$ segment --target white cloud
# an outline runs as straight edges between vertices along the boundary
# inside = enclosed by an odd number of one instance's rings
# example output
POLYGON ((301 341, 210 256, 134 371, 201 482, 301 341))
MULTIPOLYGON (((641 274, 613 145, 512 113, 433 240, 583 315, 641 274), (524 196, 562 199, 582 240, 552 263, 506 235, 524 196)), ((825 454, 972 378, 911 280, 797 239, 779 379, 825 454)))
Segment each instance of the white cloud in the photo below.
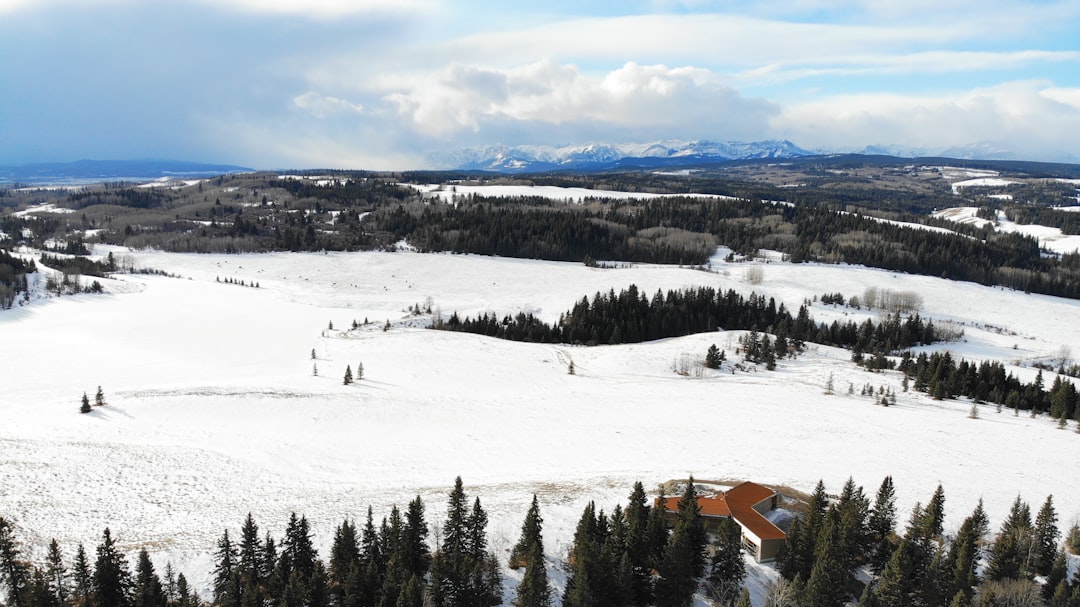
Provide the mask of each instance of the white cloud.
POLYGON ((662 65, 644 66, 631 62, 598 77, 584 75, 575 67, 546 60, 514 68, 499 69, 454 65, 436 73, 419 76, 386 98, 417 131, 440 137, 449 137, 462 130, 480 131, 488 124, 528 123, 536 136, 543 137, 544 125, 590 124, 597 130, 669 131, 674 137, 691 130, 703 135, 710 133, 738 133, 740 137, 762 126, 774 108, 766 102, 744 98, 736 91, 720 83, 709 71, 691 67, 670 68, 662 65))
POLYGON ((1080 90, 1059 88, 1043 81, 1019 81, 968 91, 936 96, 891 94, 837 96, 787 107, 771 122, 774 130, 806 146, 832 148, 852 147, 881 143, 930 148, 941 148, 988 141, 1000 143, 1021 157, 1036 159, 1060 158, 1075 151, 1080 135, 1080 90))
POLYGON ((194 0, 213 7, 240 10, 245 12, 307 17, 330 18, 361 14, 408 14, 431 9, 435 5, 435 0, 194 0))
POLYGON ((364 113, 363 106, 337 97, 321 95, 310 91, 293 98, 293 105, 298 108, 304 110, 321 119, 333 115, 344 113, 364 113))

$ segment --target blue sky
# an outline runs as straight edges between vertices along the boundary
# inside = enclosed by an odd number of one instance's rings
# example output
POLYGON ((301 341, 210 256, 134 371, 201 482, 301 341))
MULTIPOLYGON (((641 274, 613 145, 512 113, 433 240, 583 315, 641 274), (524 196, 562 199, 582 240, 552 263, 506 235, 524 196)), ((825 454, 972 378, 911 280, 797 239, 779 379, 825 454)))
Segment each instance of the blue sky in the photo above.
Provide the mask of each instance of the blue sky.
POLYGON ((125 158, 166 158, 235 163, 260 168, 328 167, 390 169, 429 167, 445 151, 490 145, 620 143, 704 139, 741 141, 785 138, 809 149, 846 150, 872 145, 893 145, 934 151, 976 144, 997 146, 1025 159, 1080 161, 1080 1, 844 0, 571 2, 562 0, 507 2, 419 0, 0 0, 0 163, 125 158))

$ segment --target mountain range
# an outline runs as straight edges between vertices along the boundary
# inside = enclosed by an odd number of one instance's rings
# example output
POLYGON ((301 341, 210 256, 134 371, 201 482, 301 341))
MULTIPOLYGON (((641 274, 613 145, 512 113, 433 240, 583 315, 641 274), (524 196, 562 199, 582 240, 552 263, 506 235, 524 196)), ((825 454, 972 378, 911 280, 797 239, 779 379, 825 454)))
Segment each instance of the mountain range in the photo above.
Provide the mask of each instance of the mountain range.
MULTIPOLYGON (((679 141, 670 140, 661 142, 622 144, 600 143, 558 146, 528 145, 513 146, 501 145, 464 149, 431 157, 431 164, 441 168, 516 173, 568 170, 587 171, 619 169, 681 167, 718 162, 763 159, 790 159, 812 156, 843 154, 890 156, 902 158, 949 158, 969 160, 1017 160, 1017 155, 1007 148, 994 142, 984 142, 944 148, 917 147, 897 145, 872 145, 857 149, 805 149, 787 140, 770 140, 750 142, 720 142, 709 140, 679 141)), ((1074 162, 1071 158, 1060 161, 1074 162)))

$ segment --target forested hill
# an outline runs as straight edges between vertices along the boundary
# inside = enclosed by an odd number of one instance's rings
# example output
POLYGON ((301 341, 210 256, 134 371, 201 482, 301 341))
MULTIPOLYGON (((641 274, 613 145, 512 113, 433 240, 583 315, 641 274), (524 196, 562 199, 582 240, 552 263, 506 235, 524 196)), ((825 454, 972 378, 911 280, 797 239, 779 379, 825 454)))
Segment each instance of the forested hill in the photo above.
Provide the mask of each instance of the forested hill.
MULTIPOLYGON (((646 173, 547 176, 536 180, 580 187, 621 188, 642 193, 673 192, 687 195, 648 199, 590 197, 559 201, 541 197, 457 195, 440 199, 399 183, 434 178, 429 174, 334 173, 319 176, 263 174, 230 175, 196 182, 176 182, 151 189, 116 183, 67 193, 0 190, 0 249, 24 246, 43 250, 72 239, 187 252, 244 252, 395 249, 403 242, 419 251, 440 251, 592 263, 596 260, 703 265, 722 244, 739 255, 752 256, 762 249, 778 251, 792 262, 849 263, 1080 299, 1080 254, 1045 255, 1034 238, 930 218, 928 209, 959 202, 946 183, 890 173, 863 177, 859 169, 816 169, 795 175, 808 181, 788 189, 735 174, 687 177, 646 173), (44 205, 74 212, 14 213, 44 205)), ((1073 186, 1051 180, 1019 186, 1030 201, 1023 217, 1075 231, 1073 218, 1050 207, 1073 186)), ((8 262, 0 275, 9 300, 22 288, 24 270, 8 262)))

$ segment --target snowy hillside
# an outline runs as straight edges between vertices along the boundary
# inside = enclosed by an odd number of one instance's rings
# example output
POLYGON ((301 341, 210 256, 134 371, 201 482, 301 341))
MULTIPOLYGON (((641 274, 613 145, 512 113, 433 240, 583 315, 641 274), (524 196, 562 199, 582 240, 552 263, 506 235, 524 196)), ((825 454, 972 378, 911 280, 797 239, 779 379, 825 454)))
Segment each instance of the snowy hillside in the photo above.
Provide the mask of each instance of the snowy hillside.
MULTIPOLYGON (((995 529, 1018 492, 1036 505, 1052 492, 1063 526, 1080 517, 1080 486, 1072 479, 1080 436, 1051 422, 983 407, 980 419, 968 419, 971 402, 931 400, 923 394, 903 393, 896 373, 871 374, 852 365, 847 351, 813 346, 799 359, 781 362, 777 371, 674 373, 679 360, 700 361, 713 342, 733 357, 739 333, 718 332, 644 344, 592 348, 518 343, 419 328, 428 319, 409 315, 408 307, 429 301, 444 314, 532 312, 550 322, 584 296, 636 284, 646 293, 695 285, 763 292, 793 307, 826 291, 855 295, 869 287, 921 293, 925 316, 962 325, 964 341, 940 345, 960 356, 1025 364, 1080 350, 1080 302, 847 266, 725 263, 723 250, 711 261, 715 272, 647 265, 607 270, 572 264, 466 256, 401 253, 220 255, 132 252, 137 263, 183 277, 139 276, 104 282, 113 295, 61 297, 0 313, 5 385, 0 401, 0 512, 16 521, 29 543, 96 544, 103 527, 110 526, 126 547, 152 546, 205 587, 212 545, 225 527, 236 530, 247 512, 278 536, 290 511, 306 513, 323 551, 342 517, 361 518, 369 504, 379 517, 418 494, 425 499, 430 523, 439 524, 454 477, 460 474, 491 515, 491 545, 501 552, 515 541, 532 493, 540 494, 548 553, 563 557, 582 507, 591 499, 607 509, 626 498, 635 479, 650 487, 671 478, 746 479, 808 490, 821 478, 835 491, 850 474, 871 493, 886 474, 895 478, 902 515, 942 482, 946 492, 946 529, 954 528, 982 497, 995 529), (896 390, 898 406, 884 408, 857 394, 864 383, 896 390), (80 416, 79 399, 101 386, 109 404, 80 416), (345 387, 344 370, 364 367, 364 380, 345 387), (749 267, 761 267, 764 280, 754 286, 746 282, 749 267), (259 289, 228 284, 217 279, 258 282, 259 289), (828 375, 833 374, 837 395, 823 394, 828 375)), ((870 313, 815 304, 811 312, 818 321, 870 313)), ((1036 374, 1026 367, 1012 369, 1026 382, 1036 374)))

